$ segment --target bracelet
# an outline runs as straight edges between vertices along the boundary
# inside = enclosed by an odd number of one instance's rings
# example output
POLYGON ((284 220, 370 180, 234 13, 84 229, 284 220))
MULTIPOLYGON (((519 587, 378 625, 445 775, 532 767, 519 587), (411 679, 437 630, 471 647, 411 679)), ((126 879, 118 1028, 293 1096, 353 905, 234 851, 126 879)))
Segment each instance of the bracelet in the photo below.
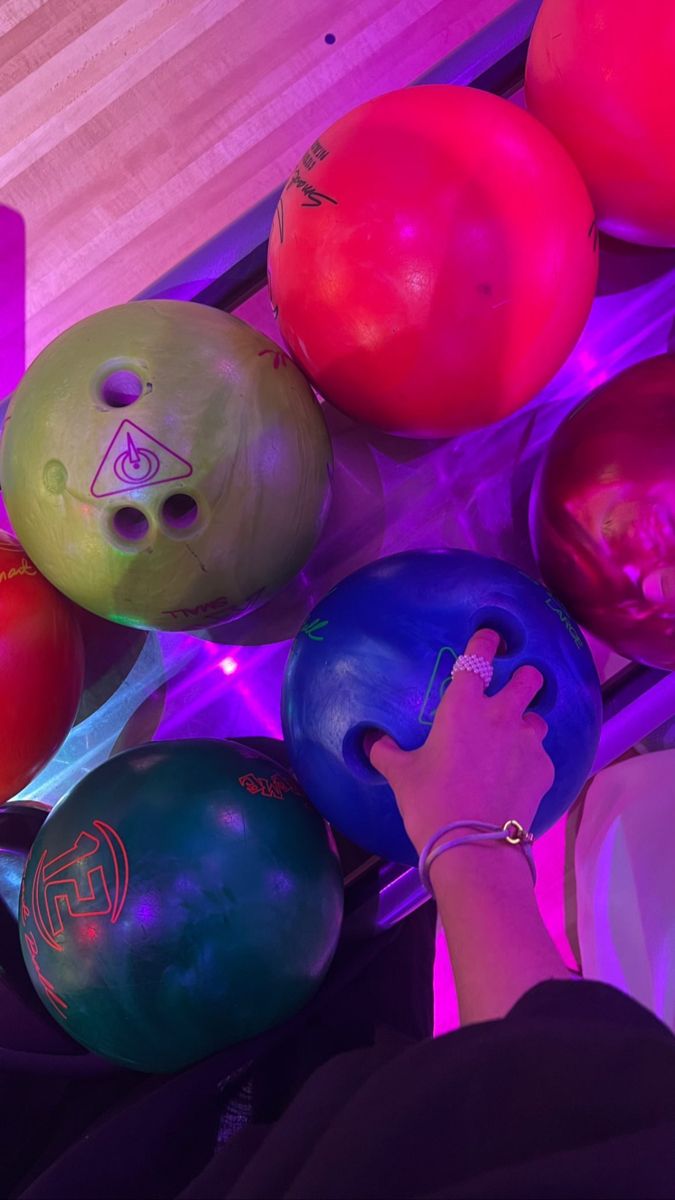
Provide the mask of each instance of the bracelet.
POLYGON ((429 840, 420 855, 418 868, 421 881, 427 892, 432 893, 429 875, 432 864, 445 851, 462 845, 501 840, 521 848, 527 859, 534 883, 536 883, 536 870, 531 848, 535 838, 516 819, 510 819, 500 826, 478 821, 458 821, 445 826, 436 832, 429 840), (457 829, 467 829, 476 831, 438 845, 440 839, 457 829))

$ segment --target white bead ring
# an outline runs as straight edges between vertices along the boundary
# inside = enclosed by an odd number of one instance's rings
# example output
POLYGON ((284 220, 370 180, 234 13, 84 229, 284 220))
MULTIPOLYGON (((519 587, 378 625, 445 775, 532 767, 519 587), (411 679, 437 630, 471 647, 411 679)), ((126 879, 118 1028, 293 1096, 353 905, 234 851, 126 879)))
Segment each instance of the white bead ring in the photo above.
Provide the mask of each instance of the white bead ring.
POLYGON ((493 665, 486 659, 480 655, 470 654, 460 654, 457 658, 453 666, 450 678, 454 678, 457 673, 466 672, 477 674, 483 682, 486 689, 490 684, 493 677, 493 665))

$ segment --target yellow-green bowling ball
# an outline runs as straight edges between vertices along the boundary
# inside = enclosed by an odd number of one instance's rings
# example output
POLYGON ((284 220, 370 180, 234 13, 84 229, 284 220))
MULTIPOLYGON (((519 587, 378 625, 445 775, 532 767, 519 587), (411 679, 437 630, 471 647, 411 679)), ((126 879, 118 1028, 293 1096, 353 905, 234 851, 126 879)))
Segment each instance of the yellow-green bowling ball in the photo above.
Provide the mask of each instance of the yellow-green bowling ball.
POLYGON ((170 630, 200 628, 230 619, 257 607, 299 571, 317 541, 329 499, 332 452, 322 413, 303 374, 274 343, 236 318, 203 305, 173 301, 141 301, 108 309, 81 321, 50 344, 31 365, 12 399, 0 449, 0 480, 10 519, 28 555, 53 584, 83 607, 106 618, 134 626, 170 630))

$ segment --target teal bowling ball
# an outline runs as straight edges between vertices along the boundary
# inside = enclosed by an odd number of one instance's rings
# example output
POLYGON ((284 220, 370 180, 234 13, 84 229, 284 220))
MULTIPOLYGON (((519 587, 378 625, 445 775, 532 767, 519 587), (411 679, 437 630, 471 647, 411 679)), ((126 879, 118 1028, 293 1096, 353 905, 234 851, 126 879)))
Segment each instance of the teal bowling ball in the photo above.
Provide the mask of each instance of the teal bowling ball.
POLYGON ((327 827, 299 789, 295 779, 265 755, 232 742, 189 740, 153 743, 123 752, 96 768, 57 804, 38 833, 24 872, 20 901, 20 935, 25 964, 44 1004, 65 1030, 84 1046, 123 1065, 149 1072, 171 1072, 276 1025, 295 1014, 318 989, 337 947, 343 911, 342 873, 327 827))

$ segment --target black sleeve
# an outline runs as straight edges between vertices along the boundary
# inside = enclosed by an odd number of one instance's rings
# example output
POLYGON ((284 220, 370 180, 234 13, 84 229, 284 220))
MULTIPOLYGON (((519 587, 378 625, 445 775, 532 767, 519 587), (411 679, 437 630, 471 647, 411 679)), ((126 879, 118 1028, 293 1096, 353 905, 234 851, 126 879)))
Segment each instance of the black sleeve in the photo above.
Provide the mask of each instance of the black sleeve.
MULTIPOLYGON (((414 1019, 394 994, 410 982, 393 969, 376 973, 392 1000, 374 1003, 375 991, 354 979, 334 1000, 333 1017, 316 1017, 322 1051, 305 1056, 303 1037, 291 1044, 306 1059, 292 1082, 289 1102, 276 1120, 255 1119, 238 1133, 222 1125, 222 1061, 218 1055, 174 1077, 151 1079, 119 1092, 97 1119, 88 1087, 57 1097, 55 1112, 71 1106, 82 1131, 54 1156, 54 1143, 14 1194, 37 1200, 182 1197, 191 1200, 289 1197, 334 1200, 428 1197, 569 1197, 638 1200, 675 1200, 675 1037, 654 1016, 618 991, 601 984, 573 981, 543 983, 526 994, 503 1020, 467 1027, 435 1040, 427 1038, 429 982, 426 958, 420 976, 424 1010, 414 1019), (340 1045, 341 1017, 351 1013, 353 1040, 340 1045), (329 1059, 322 1061, 326 1029, 331 1043, 329 1059), (370 1005, 363 1029, 354 1018, 370 1005), (374 1028, 375 1013, 384 1021, 374 1028)), ((11 1080, 6 1078, 5 1106, 12 1105, 11 1080)), ((269 1059, 278 1069, 294 1052, 269 1059)), ((36 1142, 44 1141, 44 1129, 32 1127, 36 1142)), ((268 1111, 278 1110, 276 1096, 268 1111)))
POLYGON ((332 1198, 489 1197, 621 1197, 644 1200, 675 1196, 675 1040, 669 1030, 642 1007, 610 987, 596 983, 556 981, 540 985, 524 996, 504 1020, 468 1027, 438 1039, 403 1048, 381 1045, 333 1059, 313 1075, 275 1126, 257 1132, 254 1151, 244 1167, 235 1141, 182 1193, 185 1198, 332 1198))

